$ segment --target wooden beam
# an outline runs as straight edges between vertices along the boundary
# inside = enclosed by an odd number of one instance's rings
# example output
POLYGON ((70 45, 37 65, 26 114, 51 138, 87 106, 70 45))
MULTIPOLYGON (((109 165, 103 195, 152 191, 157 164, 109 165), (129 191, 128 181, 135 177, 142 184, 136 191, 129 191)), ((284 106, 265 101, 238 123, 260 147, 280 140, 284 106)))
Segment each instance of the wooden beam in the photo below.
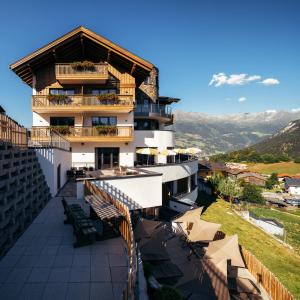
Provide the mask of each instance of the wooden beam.
POLYGON ((132 75, 136 68, 136 64, 134 63, 132 66, 130 73, 132 75))
POLYGON ((58 61, 56 51, 56 49, 53 49, 52 53, 55 61, 56 63, 58 61))
POLYGON ((84 48, 83 35, 81 35, 80 38, 81 48, 83 59, 85 59, 85 52, 84 48))
POLYGON ((111 50, 109 49, 108 48, 107 59, 108 64, 110 61, 111 54, 111 50))

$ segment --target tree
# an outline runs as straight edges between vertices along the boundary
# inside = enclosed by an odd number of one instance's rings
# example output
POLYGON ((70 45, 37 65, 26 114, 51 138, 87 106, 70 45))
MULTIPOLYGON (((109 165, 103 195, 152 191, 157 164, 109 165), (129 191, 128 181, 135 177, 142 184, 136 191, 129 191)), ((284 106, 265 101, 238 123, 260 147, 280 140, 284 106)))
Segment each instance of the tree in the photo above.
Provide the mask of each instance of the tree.
POLYGON ((234 198, 242 195, 242 188, 239 184, 239 182, 235 179, 228 177, 229 178, 224 178, 219 182, 218 187, 218 191, 219 191, 221 196, 230 198, 229 199, 230 203, 232 203, 234 198))
POLYGON ((224 178, 221 174, 217 173, 215 173, 209 180, 209 181, 214 189, 217 190, 218 190, 218 186, 219 184, 224 178))
POLYGON ((242 195, 243 200, 247 202, 263 204, 265 203, 265 201, 262 195, 261 190, 259 187, 254 185, 249 184, 244 187, 244 189, 242 195))
POLYGON ((265 186, 267 189, 271 189, 275 186, 273 185, 277 185, 279 183, 278 181, 278 177, 277 175, 279 174, 275 173, 272 173, 268 179, 267 180, 265 184, 265 186))

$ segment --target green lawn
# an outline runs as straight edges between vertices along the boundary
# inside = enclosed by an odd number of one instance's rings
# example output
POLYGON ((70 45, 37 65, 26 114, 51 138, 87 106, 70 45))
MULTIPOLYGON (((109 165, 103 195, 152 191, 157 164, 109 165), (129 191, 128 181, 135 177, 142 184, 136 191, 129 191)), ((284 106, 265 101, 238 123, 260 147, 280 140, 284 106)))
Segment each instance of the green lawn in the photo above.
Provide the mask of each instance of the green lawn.
POLYGON ((300 218, 296 215, 288 214, 280 211, 267 208, 253 207, 249 209, 256 215, 260 217, 272 218, 277 220, 281 223, 283 224, 287 234, 287 240, 286 238, 287 243, 291 245, 300 256, 300 218))
POLYGON ((287 248, 282 245, 277 241, 253 225, 244 220, 233 212, 230 207, 229 203, 219 199, 218 201, 210 205, 203 215, 203 219, 222 224, 221 230, 227 234, 227 235, 238 234, 240 244, 250 251, 281 281, 296 298, 300 299, 300 258, 294 251, 287 248))
POLYGON ((262 163, 252 164, 248 164, 248 166, 249 170, 260 173, 266 174, 270 174, 274 172, 279 174, 283 174, 283 173, 292 175, 299 174, 300 174, 300 165, 299 163, 289 162, 282 162, 278 163, 266 164, 262 163))

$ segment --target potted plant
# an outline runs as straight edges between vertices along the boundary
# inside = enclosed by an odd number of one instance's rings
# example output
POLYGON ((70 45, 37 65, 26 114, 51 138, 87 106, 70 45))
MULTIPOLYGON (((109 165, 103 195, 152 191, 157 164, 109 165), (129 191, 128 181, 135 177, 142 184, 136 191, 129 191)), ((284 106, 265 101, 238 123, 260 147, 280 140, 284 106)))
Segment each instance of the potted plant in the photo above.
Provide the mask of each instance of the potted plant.
POLYGON ((74 70, 79 71, 95 71, 95 64, 93 62, 86 60, 81 62, 80 61, 71 63, 71 66, 74 70))
POLYGON ((70 134, 70 130, 69 126, 65 125, 59 125, 57 126, 50 126, 50 130, 57 133, 64 135, 70 134))
POLYGON ((101 102, 106 101, 114 104, 115 103, 118 101, 118 95, 116 94, 111 93, 107 93, 105 94, 101 94, 97 96, 98 100, 101 102))
POLYGON ((95 126, 95 127, 99 135, 107 135, 107 129, 106 127, 108 126, 102 125, 99 125, 95 126))
POLYGON ((47 97, 47 99, 51 102, 56 102, 56 104, 60 104, 62 102, 65 104, 69 98, 68 99, 68 95, 61 95, 59 94, 55 95, 49 94, 47 97))

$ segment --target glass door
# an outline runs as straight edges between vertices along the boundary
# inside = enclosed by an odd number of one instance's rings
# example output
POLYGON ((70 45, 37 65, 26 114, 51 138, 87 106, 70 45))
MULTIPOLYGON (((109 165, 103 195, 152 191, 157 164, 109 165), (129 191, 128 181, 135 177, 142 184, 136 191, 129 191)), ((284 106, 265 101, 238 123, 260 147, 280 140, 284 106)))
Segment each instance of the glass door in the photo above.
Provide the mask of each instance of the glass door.
POLYGON ((95 148, 96 160, 96 168, 99 169, 105 169, 109 168, 118 167, 119 165, 119 148, 114 148, 102 147, 100 148, 95 148))

